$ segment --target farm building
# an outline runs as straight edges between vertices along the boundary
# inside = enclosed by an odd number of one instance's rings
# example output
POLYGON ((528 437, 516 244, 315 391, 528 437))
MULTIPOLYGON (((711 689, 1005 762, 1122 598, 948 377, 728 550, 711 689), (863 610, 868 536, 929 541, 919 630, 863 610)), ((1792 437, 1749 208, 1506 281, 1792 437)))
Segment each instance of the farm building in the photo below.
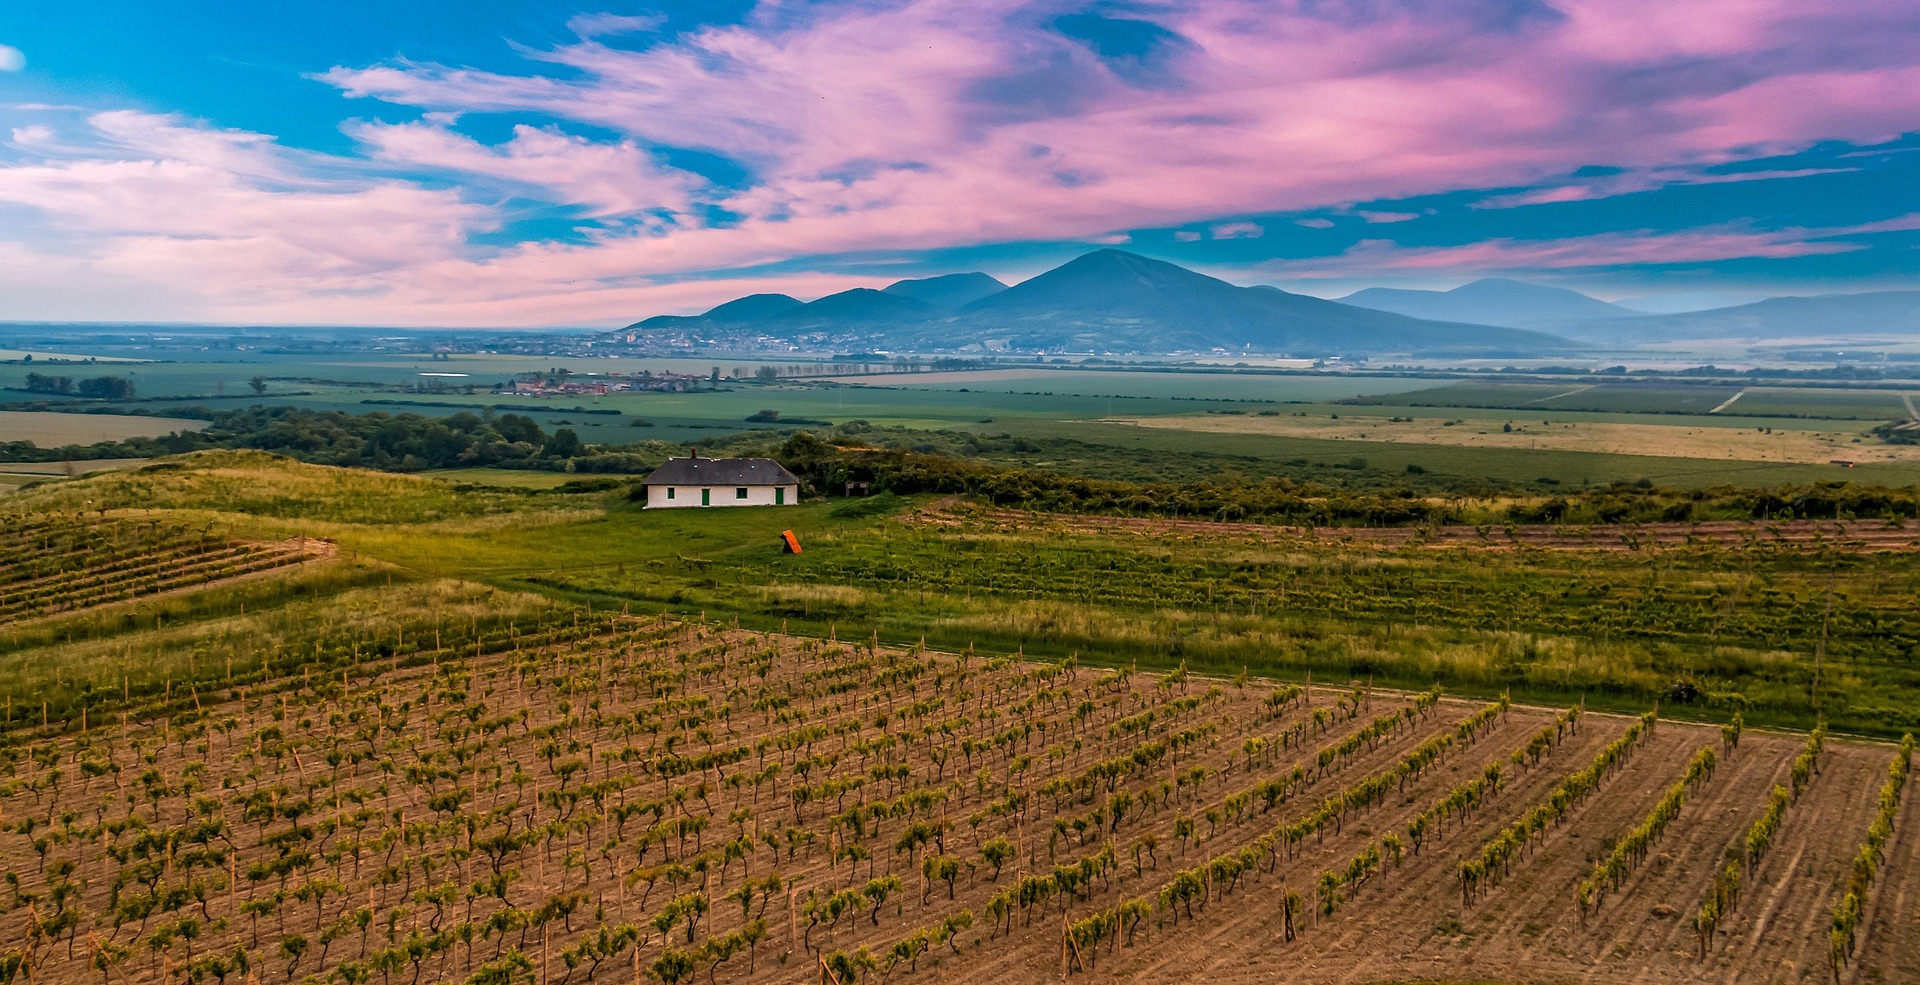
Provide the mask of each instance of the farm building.
POLYGON ((714 459, 698 457, 697 450, 688 457, 670 459, 648 476, 644 483, 646 508, 761 506, 795 505, 798 500, 798 478, 774 460, 761 458, 714 459))

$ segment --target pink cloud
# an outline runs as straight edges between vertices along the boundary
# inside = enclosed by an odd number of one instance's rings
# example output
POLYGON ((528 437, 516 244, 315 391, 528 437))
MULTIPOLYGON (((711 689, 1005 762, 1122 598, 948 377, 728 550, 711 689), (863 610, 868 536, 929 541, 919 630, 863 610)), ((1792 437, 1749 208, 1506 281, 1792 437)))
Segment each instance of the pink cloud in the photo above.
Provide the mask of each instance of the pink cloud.
MULTIPOLYGON (((1022 240, 1097 239, 1127 228, 1206 225, 1219 237, 1227 216, 1312 210, 1466 189, 1546 187, 1491 205, 1596 197, 1649 181, 1703 180, 1709 166, 1826 140, 1868 141, 1910 130, 1920 115, 1920 49, 1906 0, 1851 0, 1815 7, 1787 0, 1561 0, 1557 16, 1507 15, 1508 5, 1328 6, 1266 0, 1182 0, 1141 13, 1187 41, 1164 53, 1164 85, 1137 77, 1049 28, 1049 11, 1020 0, 908 0, 849 8, 768 4, 741 25, 709 28, 637 51, 600 44, 596 35, 650 29, 648 21, 588 14, 574 26, 581 40, 532 53, 524 75, 409 62, 337 67, 318 76, 347 95, 424 110, 424 123, 349 123, 364 157, 290 153, 267 136, 130 111, 93 115, 89 148, 53 155, 30 130, 15 150, 47 156, 0 163, 0 200, 37 212, 62 238, 24 248, 22 263, 56 272, 76 258, 134 282, 200 284, 186 308, 264 319, 311 299, 327 319, 378 322, 460 322, 617 320, 716 301, 740 283, 710 274, 851 251, 871 254, 1022 240), (475 247, 472 234, 502 225, 501 187, 547 196, 603 220, 583 242, 527 242, 506 249, 475 247), (667 165, 654 146, 702 149, 739 162, 752 176, 742 187, 719 187, 667 165), (453 129, 461 113, 536 117, 501 144, 484 144, 453 129), (1566 177, 1589 164, 1626 169, 1610 181, 1566 177), (609 141, 582 138, 587 126, 616 133, 609 141), (739 218, 708 225, 709 210, 739 218)), ((1788 256, 1849 248, 1777 233, 1728 230, 1671 236, 1618 233, 1546 245, 1511 240, 1428 252, 1373 246, 1330 262, 1571 266, 1610 256, 1655 263, 1713 255, 1788 256)), ((1375 211, 1370 222, 1413 217, 1375 211)))
POLYGON ((1214 225, 1210 230, 1213 239, 1241 239, 1258 238, 1264 235, 1265 231, 1264 227, 1254 222, 1242 221, 1214 225))
POLYGON ((1344 278, 1374 273, 1417 271, 1480 272, 1674 264, 1753 258, 1784 258, 1845 253, 1865 249, 1865 245, 1841 237, 1920 228, 1920 215, 1844 228, 1761 231, 1719 227, 1668 232, 1632 231, 1543 240, 1493 239, 1464 245, 1439 247, 1404 247, 1387 240, 1362 240, 1337 257, 1269 262, 1256 268, 1260 273, 1302 278, 1344 278))
POLYGON ((439 125, 360 123, 349 126, 346 132, 367 146, 376 160, 495 178, 509 183, 536 186, 561 201, 583 205, 596 216, 628 215, 655 209, 680 212, 690 208, 693 192, 705 183, 693 175, 661 166, 651 155, 627 141, 615 144, 597 143, 551 130, 516 125, 513 138, 499 147, 489 147, 439 125))

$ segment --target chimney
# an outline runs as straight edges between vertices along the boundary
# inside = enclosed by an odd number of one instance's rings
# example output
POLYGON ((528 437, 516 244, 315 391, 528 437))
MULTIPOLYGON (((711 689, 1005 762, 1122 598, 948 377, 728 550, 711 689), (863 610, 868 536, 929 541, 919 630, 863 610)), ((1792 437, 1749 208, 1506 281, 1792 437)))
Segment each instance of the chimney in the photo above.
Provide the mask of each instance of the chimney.
POLYGON ((697 446, 693 446, 690 449, 689 459, 695 459, 699 458, 697 446))

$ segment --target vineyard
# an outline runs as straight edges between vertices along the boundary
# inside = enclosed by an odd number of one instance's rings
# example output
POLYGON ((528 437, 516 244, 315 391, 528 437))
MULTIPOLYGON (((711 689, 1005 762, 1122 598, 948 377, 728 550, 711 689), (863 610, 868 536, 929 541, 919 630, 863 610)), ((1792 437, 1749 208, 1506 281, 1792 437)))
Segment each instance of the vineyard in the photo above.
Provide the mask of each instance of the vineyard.
POLYGON ((243 543, 211 535, 208 529, 194 531, 172 520, 87 519, 41 513, 0 518, 0 621, 14 622, 136 599, 286 567, 330 553, 330 544, 304 539, 277 543, 243 543))
POLYGON ((1100 978, 1343 981, 1422 978, 1805 982, 1895 981, 1918 966, 1920 812, 1903 805, 1909 747, 1618 715, 1370 688, 1137 670, 880 644, 875 636, 792 637, 711 621, 558 610, 499 626, 437 618, 430 630, 287 642, 264 675, 93 706, 0 749, 0 981, 410 983, 1009 981, 1100 978))

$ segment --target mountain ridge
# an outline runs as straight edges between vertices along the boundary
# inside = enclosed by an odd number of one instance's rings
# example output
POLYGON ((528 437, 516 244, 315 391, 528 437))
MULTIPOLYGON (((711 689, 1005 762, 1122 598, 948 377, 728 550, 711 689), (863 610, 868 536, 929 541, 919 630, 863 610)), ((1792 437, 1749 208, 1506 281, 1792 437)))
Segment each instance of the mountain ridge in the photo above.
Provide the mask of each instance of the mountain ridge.
POLYGON ((1482 278, 1447 291, 1416 290, 1389 288, 1367 288, 1336 300, 1346 304, 1421 318, 1523 328, 1545 328, 1564 321, 1643 317, 1641 313, 1568 289, 1535 284, 1503 278, 1482 278))
POLYGON ((1333 355, 1368 352, 1471 351, 1493 355, 1565 350, 1566 340, 1541 332, 1507 327, 1426 320, 1295 294, 1271 287, 1242 287, 1168 262, 1112 248, 1090 252, 1010 287, 980 273, 898 282, 882 292, 862 287, 792 307, 770 299, 755 304, 774 313, 744 326, 712 317, 748 300, 729 302, 698 316, 654 316, 629 329, 678 329, 718 336, 728 330, 822 334, 835 345, 956 351, 1234 352, 1299 355, 1333 355), (970 292, 982 295, 948 309, 913 295, 949 302, 970 292))

